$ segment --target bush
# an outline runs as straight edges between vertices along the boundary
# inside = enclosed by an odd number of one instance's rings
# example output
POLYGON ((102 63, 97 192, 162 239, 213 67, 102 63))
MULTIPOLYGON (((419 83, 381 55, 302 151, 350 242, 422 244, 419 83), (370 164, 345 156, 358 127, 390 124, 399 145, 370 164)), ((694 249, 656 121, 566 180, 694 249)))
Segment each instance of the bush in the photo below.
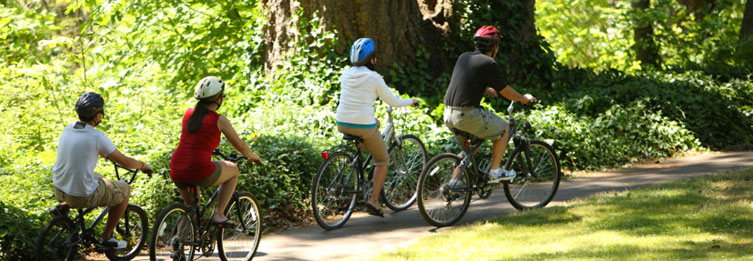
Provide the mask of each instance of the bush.
POLYGON ((33 260, 35 252, 35 243, 38 236, 42 230, 42 225, 38 221, 40 217, 13 205, 0 200, 0 260, 33 260))

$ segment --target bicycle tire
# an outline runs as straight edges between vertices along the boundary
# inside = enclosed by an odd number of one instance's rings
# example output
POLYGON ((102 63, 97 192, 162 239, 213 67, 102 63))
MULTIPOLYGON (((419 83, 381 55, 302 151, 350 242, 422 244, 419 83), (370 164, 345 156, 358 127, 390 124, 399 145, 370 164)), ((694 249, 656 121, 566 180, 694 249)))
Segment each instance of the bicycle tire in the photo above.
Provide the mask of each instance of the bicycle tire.
POLYGON ((397 146, 397 142, 393 142, 390 146, 388 153, 390 157, 390 165, 380 197, 383 203, 389 208, 394 211, 400 211, 408 208, 415 203, 417 196, 417 187, 418 179, 427 161, 427 154, 425 146, 419 138, 413 135, 404 135, 399 137, 402 142, 402 149, 397 146), (398 156, 403 152, 403 158, 405 162, 398 156))
POLYGON ((131 260, 140 252, 146 242, 147 235, 149 231, 148 221, 146 212, 139 206, 128 204, 128 205, 123 215, 120 219, 113 233, 119 240, 123 240, 127 242, 127 245, 125 249, 117 250, 109 250, 105 252, 106 256, 111 260, 131 260))
POLYGON ((343 152, 332 152, 329 156, 320 166, 315 176, 312 185, 311 198, 311 206, 316 220, 319 225, 326 230, 330 230, 338 228, 344 225, 353 213, 356 203, 359 178, 359 174, 356 169, 353 169, 353 160, 351 156, 343 152))
POLYGON ((468 186, 472 185, 471 180, 468 174, 461 171, 458 178, 465 183, 454 188, 450 185, 450 181, 453 177, 453 173, 455 168, 460 165, 461 159, 457 155, 450 153, 443 153, 436 156, 429 161, 421 174, 418 184, 418 203, 419 211, 424 220, 437 227, 451 226, 460 220, 466 212, 470 204, 472 193, 472 189, 468 186), (460 204, 459 206, 453 204, 460 204))
POLYGON ((504 183, 504 189, 506 197, 513 207, 519 210, 523 210, 544 207, 552 200, 558 189, 561 177, 559 159, 550 145, 540 140, 529 140, 528 146, 532 155, 528 155, 524 147, 515 150, 504 166, 508 170, 516 170, 517 176, 512 180, 504 183), (527 164, 529 158, 533 169, 533 174, 527 164))
POLYGON ((262 217, 260 211, 260 207, 256 198, 250 192, 238 192, 238 197, 229 203, 225 210, 225 215, 236 223, 235 227, 229 229, 225 228, 219 230, 217 239, 218 253, 221 260, 225 261, 229 258, 235 259, 240 258, 245 261, 253 258, 258 248, 262 232, 261 228, 262 224, 262 217), (234 251, 226 251, 229 246, 234 251))
POLYGON ((149 250, 150 260, 157 260, 157 256, 165 259, 182 260, 193 260, 196 245, 191 243, 197 238, 194 218, 190 209, 182 204, 173 203, 160 211, 153 227, 150 239, 149 250), (178 228, 183 226, 182 230, 178 228))
POLYGON ((48 222, 36 242, 36 255, 35 259, 39 261, 48 260, 72 259, 78 252, 78 243, 76 239, 78 230, 71 219, 66 216, 57 216, 48 222))

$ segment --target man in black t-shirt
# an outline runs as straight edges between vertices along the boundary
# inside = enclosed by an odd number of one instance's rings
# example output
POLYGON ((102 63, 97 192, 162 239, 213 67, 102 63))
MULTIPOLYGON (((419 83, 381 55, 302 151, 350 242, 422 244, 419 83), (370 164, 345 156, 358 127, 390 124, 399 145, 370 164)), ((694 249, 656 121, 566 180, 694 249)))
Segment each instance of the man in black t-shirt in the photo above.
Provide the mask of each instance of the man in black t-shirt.
POLYGON ((480 138, 494 140, 491 167, 489 173, 491 184, 504 180, 509 180, 515 177, 514 171, 502 170, 499 166, 505 151, 508 139, 508 122, 492 112, 483 109, 480 105, 481 99, 484 94, 495 97, 500 94, 509 100, 522 102, 526 104, 536 100, 531 94, 522 95, 509 86, 494 58, 497 56, 500 33, 494 26, 486 25, 478 29, 473 38, 477 49, 473 52, 463 53, 458 59, 453 71, 451 80, 444 99, 445 108, 444 115, 444 122, 451 131, 460 130, 480 138))

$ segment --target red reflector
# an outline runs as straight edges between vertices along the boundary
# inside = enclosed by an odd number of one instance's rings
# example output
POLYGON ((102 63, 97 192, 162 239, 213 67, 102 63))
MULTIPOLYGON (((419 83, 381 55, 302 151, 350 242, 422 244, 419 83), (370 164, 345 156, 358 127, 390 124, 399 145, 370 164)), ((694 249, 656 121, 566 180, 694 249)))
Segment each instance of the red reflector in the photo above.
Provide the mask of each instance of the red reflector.
POLYGON ((328 152, 321 152, 321 155, 323 159, 328 159, 329 157, 329 156, 328 152))
POLYGON ((470 144, 469 140, 466 140, 464 144, 465 146, 469 146, 470 144))

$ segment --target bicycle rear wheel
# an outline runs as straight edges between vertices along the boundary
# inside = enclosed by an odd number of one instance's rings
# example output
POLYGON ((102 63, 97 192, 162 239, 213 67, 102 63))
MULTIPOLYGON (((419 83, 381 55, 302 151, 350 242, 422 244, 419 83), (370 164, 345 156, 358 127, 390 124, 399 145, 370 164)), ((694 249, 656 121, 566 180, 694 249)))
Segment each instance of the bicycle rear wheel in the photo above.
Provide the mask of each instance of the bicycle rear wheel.
POLYGON ((192 242, 197 238, 197 233, 191 212, 187 207, 181 204, 172 204, 162 210, 155 221, 150 240, 151 243, 149 252, 151 260, 163 259, 176 260, 192 260, 194 255, 194 249, 196 245, 192 242))
POLYGON ((505 194, 509 202, 517 209, 521 210, 544 207, 552 200, 558 189, 561 177, 560 172, 560 165, 557 157, 550 145, 540 140, 529 140, 530 154, 524 149, 516 149, 505 165, 506 169, 515 171, 517 175, 514 179, 508 182, 504 182, 504 188, 505 194))
POLYGON ((259 205, 255 197, 250 192, 238 192, 238 198, 229 204, 225 211, 225 215, 236 223, 236 226, 232 228, 224 228, 219 230, 217 241, 219 256, 221 260, 235 259, 246 260, 252 259, 258 248, 262 232, 261 228, 262 222, 259 205))
POLYGON ((127 244, 126 248, 117 250, 109 250, 104 254, 111 260, 131 260, 140 252, 146 241, 147 235, 149 230, 146 212, 138 206, 129 204, 115 229, 113 235, 117 238, 126 242, 127 244))
POLYGON ((444 153, 434 157, 428 162, 419 179, 418 186, 418 204, 419 210, 424 220, 433 225, 438 227, 449 226, 454 224, 461 219, 469 207, 472 193, 471 182, 468 173, 455 173, 456 168, 460 165, 461 159, 454 154, 450 153, 444 153))
POLYGON ((78 252, 78 244, 76 227, 73 222, 66 216, 59 216, 52 219, 43 230, 36 243, 36 260, 40 261, 45 260, 60 260, 64 259, 68 260, 72 260, 78 252))
POLYGON ((416 200, 417 195, 416 190, 419 177, 427 160, 427 153, 424 145, 419 138, 413 135, 404 135, 400 137, 403 145, 398 147, 396 142, 389 147, 390 165, 385 181, 381 197, 386 206, 394 211, 398 211, 406 209, 412 205, 416 200))
POLYGON ((358 183, 358 175, 357 170, 353 168, 352 157, 343 152, 334 152, 322 163, 314 178, 311 194, 311 204, 315 219, 322 228, 329 230, 341 227, 349 218, 354 210, 357 197, 358 183))

